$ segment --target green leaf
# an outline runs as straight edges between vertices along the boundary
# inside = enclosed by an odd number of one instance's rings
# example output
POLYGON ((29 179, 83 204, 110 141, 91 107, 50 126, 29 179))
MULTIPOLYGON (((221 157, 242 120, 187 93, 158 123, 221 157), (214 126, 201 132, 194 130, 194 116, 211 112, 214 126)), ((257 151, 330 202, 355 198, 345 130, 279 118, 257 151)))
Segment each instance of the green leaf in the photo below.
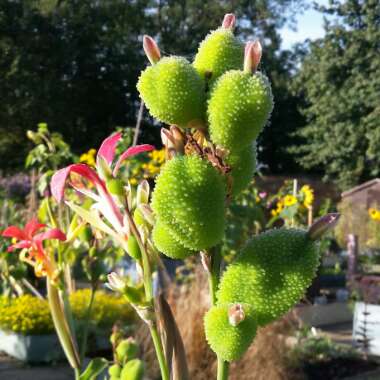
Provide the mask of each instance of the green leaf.
POLYGON ((108 367, 108 362, 106 359, 102 358, 94 358, 88 365, 84 372, 80 375, 79 380, 95 380, 98 375, 104 370, 108 367))

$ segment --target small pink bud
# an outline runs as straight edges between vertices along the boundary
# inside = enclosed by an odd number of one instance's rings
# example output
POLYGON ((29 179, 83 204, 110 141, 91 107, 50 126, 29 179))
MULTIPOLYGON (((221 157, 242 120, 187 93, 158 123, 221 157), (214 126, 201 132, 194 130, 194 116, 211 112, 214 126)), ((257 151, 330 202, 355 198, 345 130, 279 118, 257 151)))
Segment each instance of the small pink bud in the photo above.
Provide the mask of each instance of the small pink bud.
POLYGON ((259 41, 257 40, 255 41, 251 41, 246 44, 245 48, 244 67, 244 71, 247 73, 253 73, 256 71, 259 64, 261 60, 262 52, 262 47, 259 41))
POLYGON ((143 40, 143 46, 145 53, 149 60, 152 65, 153 65, 159 61, 161 57, 161 54, 158 46, 152 37, 148 36, 149 35, 144 35, 143 40))
POLYGON ((233 326, 235 327, 242 322, 245 318, 245 313, 242 305, 240 304, 234 304, 229 308, 228 313, 229 323, 233 326))
POLYGON ((233 30, 235 26, 236 20, 236 18, 234 14, 230 13, 228 15, 227 13, 224 17, 222 25, 222 28, 227 29, 233 30))

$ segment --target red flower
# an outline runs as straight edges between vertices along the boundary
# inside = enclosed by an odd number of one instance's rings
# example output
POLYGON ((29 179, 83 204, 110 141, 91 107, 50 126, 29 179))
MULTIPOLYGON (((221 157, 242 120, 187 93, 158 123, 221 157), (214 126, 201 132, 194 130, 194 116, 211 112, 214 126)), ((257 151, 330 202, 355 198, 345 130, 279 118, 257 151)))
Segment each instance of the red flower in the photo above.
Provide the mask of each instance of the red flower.
POLYGON ((87 188, 77 181, 71 181, 69 184, 79 192, 91 198, 94 202, 91 210, 87 210, 80 207, 71 202, 66 202, 69 206, 87 222, 95 227, 112 236, 118 240, 123 246, 128 238, 128 227, 125 222, 126 218, 123 214, 123 208, 117 197, 113 196, 107 189, 106 183, 116 177, 122 161, 134 155, 155 149, 152 145, 145 144, 131 147, 119 156, 118 160, 114 160, 117 144, 122 137, 121 133, 116 133, 105 139, 101 145, 97 154, 96 165, 95 170, 84 164, 74 164, 59 170, 53 176, 51 182, 51 188, 53 197, 59 202, 63 201, 66 182, 72 172, 80 177, 85 179, 95 187, 96 192, 91 188, 87 188), (112 228, 111 228, 100 219, 98 212, 108 221, 112 228))
POLYGON ((37 219, 34 218, 25 225, 24 229, 14 226, 10 226, 3 231, 2 236, 15 239, 17 242, 8 247, 8 251, 11 252, 17 249, 22 249, 20 256, 21 260, 26 262, 34 267, 35 273, 37 277, 47 276, 53 280, 56 278, 57 274, 56 266, 53 258, 46 253, 43 246, 43 241, 54 239, 65 241, 67 236, 60 230, 55 228, 45 230, 45 232, 38 232, 47 225, 39 223, 37 219))

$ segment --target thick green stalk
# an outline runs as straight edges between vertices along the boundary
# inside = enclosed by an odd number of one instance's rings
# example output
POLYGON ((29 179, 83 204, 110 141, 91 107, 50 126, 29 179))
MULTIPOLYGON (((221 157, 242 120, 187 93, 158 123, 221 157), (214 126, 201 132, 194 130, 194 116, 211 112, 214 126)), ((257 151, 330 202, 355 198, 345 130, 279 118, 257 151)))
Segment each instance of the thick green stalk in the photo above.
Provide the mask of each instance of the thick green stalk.
POLYGON ((157 327, 155 323, 153 323, 153 324, 149 326, 151 335, 155 349, 156 353, 157 359, 158 360, 161 373, 162 380, 170 380, 170 377, 168 368, 165 357, 161 339, 158 332, 157 327))
POLYGON ((225 361, 224 361, 220 358, 218 358, 218 365, 217 380, 228 380, 229 372, 229 363, 225 361))
MULTIPOLYGON (((219 245, 211 250, 211 262, 209 276, 210 297, 212 306, 216 304, 216 294, 220 278, 221 264, 222 260, 221 251, 219 245)), ((225 361, 218 356, 217 357, 217 380, 228 380, 229 372, 229 363, 225 361)))
POLYGON ((71 335, 69 326, 65 317, 61 302, 59 295, 58 289, 52 284, 49 278, 47 278, 47 292, 49 305, 54 325, 59 339, 64 352, 71 366, 75 371, 77 373, 80 367, 80 361, 78 353, 73 339, 71 335))

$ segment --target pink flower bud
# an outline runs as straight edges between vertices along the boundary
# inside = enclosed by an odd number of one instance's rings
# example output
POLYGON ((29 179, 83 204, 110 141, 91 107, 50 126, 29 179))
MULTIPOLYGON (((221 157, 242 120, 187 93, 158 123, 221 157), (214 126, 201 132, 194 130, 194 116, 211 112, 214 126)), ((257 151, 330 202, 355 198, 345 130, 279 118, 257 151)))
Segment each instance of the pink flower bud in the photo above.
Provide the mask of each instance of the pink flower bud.
POLYGON ((233 30, 235 26, 236 20, 236 18, 234 14, 230 13, 228 15, 227 13, 224 17, 222 25, 222 28, 227 29, 233 30))
POLYGON ((144 35, 143 40, 143 46, 145 53, 149 60, 152 65, 153 65, 159 61, 161 57, 161 54, 158 46, 152 37, 148 36, 149 35, 144 35))
POLYGON ((256 71, 259 64, 261 60, 262 52, 262 47, 259 41, 257 40, 255 41, 251 41, 247 43, 245 48, 244 67, 244 71, 247 73, 253 73, 256 71))

